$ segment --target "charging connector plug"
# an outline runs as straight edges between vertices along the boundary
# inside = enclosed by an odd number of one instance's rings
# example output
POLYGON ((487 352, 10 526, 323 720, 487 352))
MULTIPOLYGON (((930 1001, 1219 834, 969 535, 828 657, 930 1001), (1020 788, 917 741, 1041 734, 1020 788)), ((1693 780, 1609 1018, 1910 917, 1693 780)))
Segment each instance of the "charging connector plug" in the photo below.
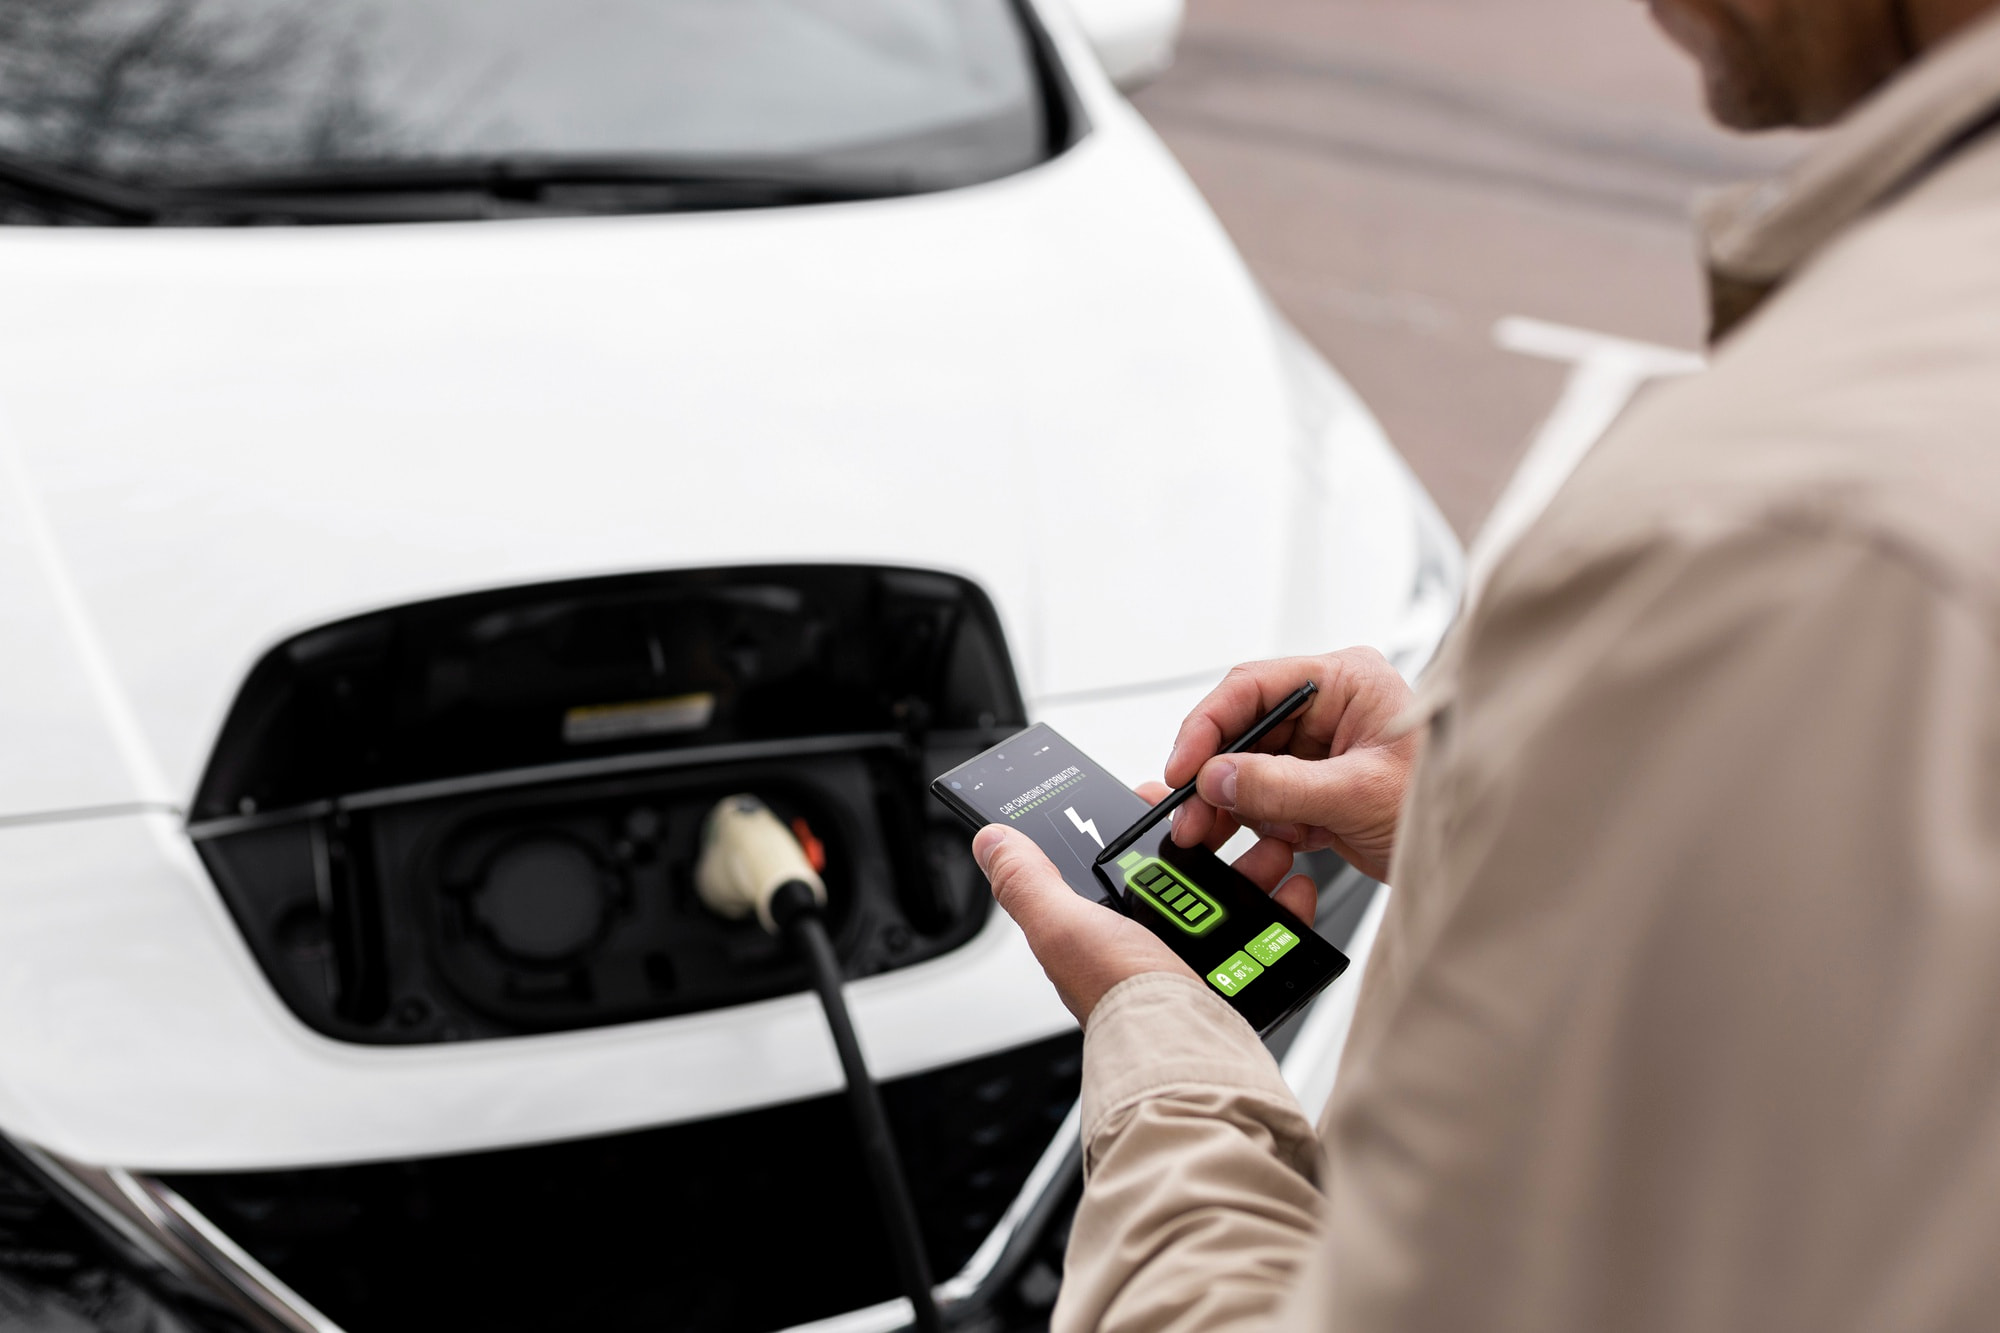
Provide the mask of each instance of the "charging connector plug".
POLYGON ((708 909, 729 920, 741 920, 754 914, 765 930, 776 935, 781 930, 771 907, 780 890, 795 883, 810 900, 814 911, 823 910, 827 900, 825 885, 814 869, 798 839, 758 797, 741 793, 718 802, 706 819, 695 879, 698 894, 708 909))

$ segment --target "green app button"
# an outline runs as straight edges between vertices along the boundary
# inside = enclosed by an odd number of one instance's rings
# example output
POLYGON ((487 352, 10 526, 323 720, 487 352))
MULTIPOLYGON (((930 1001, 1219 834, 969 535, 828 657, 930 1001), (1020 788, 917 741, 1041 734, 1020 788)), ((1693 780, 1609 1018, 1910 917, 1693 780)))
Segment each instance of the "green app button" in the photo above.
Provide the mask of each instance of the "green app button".
POLYGON ((1274 964, 1300 942, 1300 937, 1283 924, 1273 924, 1245 946, 1247 952, 1258 962, 1267 967, 1274 964))
POLYGON ((1130 888, 1185 932, 1197 936, 1205 935, 1224 920, 1227 913, 1212 897, 1156 858, 1143 856, 1130 852, 1118 862, 1130 888))
POLYGON ((1264 968, 1246 952, 1240 950, 1208 975, 1208 981, 1226 996, 1233 996, 1263 972, 1264 968))

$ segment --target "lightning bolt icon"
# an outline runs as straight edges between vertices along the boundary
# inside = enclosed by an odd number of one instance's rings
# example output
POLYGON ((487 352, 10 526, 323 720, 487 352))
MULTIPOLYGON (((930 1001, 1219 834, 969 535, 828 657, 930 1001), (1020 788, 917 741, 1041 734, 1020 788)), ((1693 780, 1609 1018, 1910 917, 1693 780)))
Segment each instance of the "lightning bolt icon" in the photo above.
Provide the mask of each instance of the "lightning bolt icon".
POLYGON ((1103 840, 1099 834, 1094 820, 1085 820, 1078 815, 1074 807, 1068 807, 1065 812, 1069 819, 1080 831, 1089 835, 1101 850, 1104 846, 1103 840))

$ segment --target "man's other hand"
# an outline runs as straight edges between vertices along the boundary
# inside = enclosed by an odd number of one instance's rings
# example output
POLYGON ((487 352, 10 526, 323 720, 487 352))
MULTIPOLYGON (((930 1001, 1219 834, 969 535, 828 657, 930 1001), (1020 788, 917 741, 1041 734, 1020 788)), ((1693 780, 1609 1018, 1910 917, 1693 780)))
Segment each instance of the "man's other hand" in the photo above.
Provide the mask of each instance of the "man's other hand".
MULTIPOLYGON (((973 852, 992 885, 996 901, 1017 922, 1066 1007, 1083 1024, 1104 994, 1122 981, 1146 972, 1173 972, 1192 977, 1192 971, 1164 942, 1137 922, 1073 892, 1043 852, 1028 837, 1004 825, 988 825, 974 837, 973 852)), ((1280 841, 1266 840, 1255 845, 1234 863, 1237 871, 1268 892, 1283 880, 1274 897, 1305 922, 1314 919, 1317 887, 1307 875, 1290 876, 1293 849, 1280 841)), ((1169 789, 1157 783, 1140 786, 1138 794, 1153 804, 1164 798, 1169 789)), ((1232 824, 1215 845, 1235 831, 1232 824)))
POLYGON ((1381 653, 1363 647, 1317 657, 1262 662, 1236 667, 1184 721, 1166 769, 1165 779, 1176 786, 1198 778, 1198 794, 1176 812, 1172 835, 1179 846, 1218 845, 1242 825, 1297 852, 1332 848, 1363 873, 1382 880, 1388 873, 1405 791, 1418 751, 1420 733, 1396 734, 1389 725, 1409 707, 1413 693, 1381 653), (1273 731, 1253 754, 1218 755, 1223 745, 1243 733, 1308 679, 1320 688, 1302 713, 1273 731))

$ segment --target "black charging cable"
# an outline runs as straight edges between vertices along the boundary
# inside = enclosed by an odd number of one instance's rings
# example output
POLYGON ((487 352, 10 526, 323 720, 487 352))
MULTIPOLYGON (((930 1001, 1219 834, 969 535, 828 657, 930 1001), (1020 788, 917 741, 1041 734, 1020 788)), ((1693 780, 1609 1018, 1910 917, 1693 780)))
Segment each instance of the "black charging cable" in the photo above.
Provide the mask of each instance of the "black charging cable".
POLYGON ((861 1145, 863 1162, 878 1203, 900 1283, 913 1308, 914 1326, 921 1333, 940 1333, 941 1322, 922 1233, 876 1084, 866 1065, 845 1000, 842 971, 822 915, 827 891, 795 831, 784 826, 762 800, 748 792, 720 800, 705 822, 695 880, 699 898, 712 910, 729 921, 753 917, 768 931, 787 940, 807 967, 823 1008, 844 1074, 851 1114, 861 1145))
POLYGON ((898 1277, 914 1311, 914 1327, 922 1333, 940 1333, 942 1322, 933 1294, 932 1275, 918 1219, 876 1083, 866 1066, 845 1000, 841 970, 815 894, 806 883, 792 879, 779 887, 769 904, 770 916, 809 968, 844 1071, 849 1106, 892 1251, 898 1277))

